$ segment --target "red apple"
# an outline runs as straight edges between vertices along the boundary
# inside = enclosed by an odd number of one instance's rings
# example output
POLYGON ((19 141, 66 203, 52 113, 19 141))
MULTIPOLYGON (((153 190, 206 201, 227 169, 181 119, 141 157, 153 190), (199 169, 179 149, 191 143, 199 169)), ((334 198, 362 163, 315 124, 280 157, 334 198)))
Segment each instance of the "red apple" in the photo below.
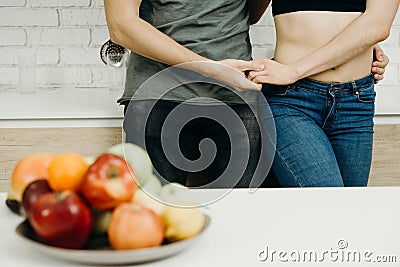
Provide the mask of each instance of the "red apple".
POLYGON ((28 219, 29 221, 30 217, 30 212, 31 208, 36 201, 37 201, 39 197, 45 193, 53 192, 49 185, 47 179, 41 179, 33 182, 28 185, 25 189, 22 196, 22 210, 25 215, 28 219))
POLYGON ((132 199, 137 187, 135 180, 132 176, 136 176, 135 172, 122 157, 111 154, 103 154, 97 158, 95 162, 91 165, 85 174, 81 186, 81 193, 93 207, 99 210, 104 210, 113 208, 123 202, 128 202, 132 199))
POLYGON ((91 233, 92 221, 92 216, 89 208, 78 194, 71 192, 56 192, 52 193, 45 193, 35 202, 31 208, 31 218, 30 222, 37 235, 47 244, 59 247, 75 249, 82 248, 86 243, 91 233))

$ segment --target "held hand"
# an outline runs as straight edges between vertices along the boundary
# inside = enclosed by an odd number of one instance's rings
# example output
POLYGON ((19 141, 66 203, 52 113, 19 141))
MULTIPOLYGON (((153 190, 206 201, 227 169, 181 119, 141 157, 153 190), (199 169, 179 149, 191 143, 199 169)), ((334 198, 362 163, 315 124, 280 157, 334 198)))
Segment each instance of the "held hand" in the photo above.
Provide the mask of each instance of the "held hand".
POLYGON ((207 76, 211 77, 228 85, 236 89, 237 91, 241 92, 249 90, 261 90, 262 86, 253 82, 248 79, 244 73, 247 71, 260 70, 264 69, 262 65, 257 65, 257 62, 231 59, 227 59, 220 61, 214 62, 207 65, 208 70, 207 76))
POLYGON ((375 84, 377 84, 384 78, 383 74, 385 73, 385 69, 389 62, 389 58, 385 55, 382 49, 377 45, 375 45, 374 48, 374 61, 372 65, 372 73, 374 73, 375 84))
POLYGON ((291 84, 295 82, 300 78, 295 69, 295 68, 289 65, 282 64, 272 60, 266 59, 253 60, 253 64, 258 65, 263 65, 264 69, 261 71, 250 71, 248 78, 256 83, 262 84, 264 83, 280 85, 286 85, 291 84))

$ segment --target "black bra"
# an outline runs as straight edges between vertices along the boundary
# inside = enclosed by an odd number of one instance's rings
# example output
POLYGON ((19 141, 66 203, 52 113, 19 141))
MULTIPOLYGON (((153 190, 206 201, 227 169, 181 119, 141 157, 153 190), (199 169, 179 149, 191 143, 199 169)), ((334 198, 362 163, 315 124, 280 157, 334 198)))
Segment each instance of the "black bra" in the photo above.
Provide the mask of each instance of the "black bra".
POLYGON ((299 11, 326 11, 349 12, 364 12, 366 9, 366 0, 272 0, 272 12, 274 16, 281 14, 289 13, 299 11))

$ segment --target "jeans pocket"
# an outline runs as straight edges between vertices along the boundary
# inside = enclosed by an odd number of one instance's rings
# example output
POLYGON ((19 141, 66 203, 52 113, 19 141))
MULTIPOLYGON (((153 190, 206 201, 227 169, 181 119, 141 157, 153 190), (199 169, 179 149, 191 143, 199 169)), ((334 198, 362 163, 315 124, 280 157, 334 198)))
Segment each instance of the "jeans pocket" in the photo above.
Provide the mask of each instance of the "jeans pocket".
POLYGON ((374 86, 371 86, 371 87, 363 89, 358 90, 355 94, 357 98, 358 102, 363 103, 371 103, 375 102, 376 94, 375 89, 374 91, 374 86))

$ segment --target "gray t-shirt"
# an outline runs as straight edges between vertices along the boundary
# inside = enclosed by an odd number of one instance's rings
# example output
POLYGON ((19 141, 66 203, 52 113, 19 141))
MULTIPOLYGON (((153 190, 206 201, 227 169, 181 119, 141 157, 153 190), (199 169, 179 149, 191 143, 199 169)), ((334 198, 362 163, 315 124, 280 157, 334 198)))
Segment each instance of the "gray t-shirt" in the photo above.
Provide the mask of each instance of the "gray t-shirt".
MULTIPOLYGON (((143 0, 140 9, 140 17, 185 47, 207 58, 214 60, 221 60, 229 58, 247 60, 251 60, 251 46, 249 38, 249 11, 246 5, 246 0, 143 0)), ((118 102, 130 100, 140 86, 151 77, 169 66, 146 58, 132 52, 129 59, 126 77, 125 92, 118 102)), ((200 83, 194 83, 183 86, 179 86, 169 92, 162 99, 180 102, 199 97, 207 97, 217 99, 226 103, 242 103, 238 97, 229 89, 210 84, 200 83)), ((138 93, 134 98, 147 99, 157 98, 166 90, 154 86, 138 93)))

